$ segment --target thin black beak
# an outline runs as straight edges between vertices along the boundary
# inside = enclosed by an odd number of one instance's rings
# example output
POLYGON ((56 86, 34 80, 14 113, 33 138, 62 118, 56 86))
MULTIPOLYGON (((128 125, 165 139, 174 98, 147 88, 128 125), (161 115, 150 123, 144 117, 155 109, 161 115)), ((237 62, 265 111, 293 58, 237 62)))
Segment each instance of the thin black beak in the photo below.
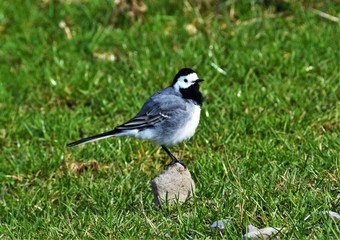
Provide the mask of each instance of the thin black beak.
POLYGON ((202 79, 198 79, 194 82, 197 83, 199 83, 205 81, 202 79))

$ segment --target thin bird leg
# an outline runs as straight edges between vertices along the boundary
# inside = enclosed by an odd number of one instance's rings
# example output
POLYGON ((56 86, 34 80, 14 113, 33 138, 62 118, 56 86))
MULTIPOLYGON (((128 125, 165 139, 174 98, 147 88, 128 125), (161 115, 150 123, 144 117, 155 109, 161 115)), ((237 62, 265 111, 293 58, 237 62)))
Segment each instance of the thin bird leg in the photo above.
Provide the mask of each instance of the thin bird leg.
POLYGON ((169 163, 168 166, 170 166, 176 163, 177 163, 181 164, 185 169, 186 167, 186 166, 183 162, 178 159, 164 146, 162 146, 162 147, 170 157, 171 159, 170 165, 169 163))

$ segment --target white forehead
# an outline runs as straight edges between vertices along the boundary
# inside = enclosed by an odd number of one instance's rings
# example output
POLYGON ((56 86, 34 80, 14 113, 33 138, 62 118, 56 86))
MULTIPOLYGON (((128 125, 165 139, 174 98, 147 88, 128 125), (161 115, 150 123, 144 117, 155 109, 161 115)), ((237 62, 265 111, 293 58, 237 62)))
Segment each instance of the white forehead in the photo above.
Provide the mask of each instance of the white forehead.
POLYGON ((189 81, 194 81, 198 79, 199 79, 197 74, 195 73, 190 73, 192 74, 187 74, 189 75, 179 77, 178 80, 179 81, 186 79, 189 81))

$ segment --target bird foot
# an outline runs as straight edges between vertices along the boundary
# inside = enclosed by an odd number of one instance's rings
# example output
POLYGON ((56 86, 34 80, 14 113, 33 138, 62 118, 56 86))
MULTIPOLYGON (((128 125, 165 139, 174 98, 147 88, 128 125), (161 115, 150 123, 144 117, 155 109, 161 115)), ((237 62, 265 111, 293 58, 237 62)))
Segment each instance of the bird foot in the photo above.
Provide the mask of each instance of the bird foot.
POLYGON ((172 160, 167 166, 169 167, 177 163, 178 163, 184 167, 184 169, 187 169, 186 165, 181 161, 177 159, 172 159, 172 160))

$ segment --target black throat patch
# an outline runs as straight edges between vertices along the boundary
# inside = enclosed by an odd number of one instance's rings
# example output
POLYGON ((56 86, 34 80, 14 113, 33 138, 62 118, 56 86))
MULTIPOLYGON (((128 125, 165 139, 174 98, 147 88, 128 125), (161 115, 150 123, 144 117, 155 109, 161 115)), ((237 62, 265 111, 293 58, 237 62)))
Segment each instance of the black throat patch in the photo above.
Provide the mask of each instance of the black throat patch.
POLYGON ((199 105, 202 106, 204 98, 200 91, 199 90, 199 85, 200 84, 196 83, 195 84, 191 86, 188 88, 184 89, 180 89, 181 95, 182 93, 183 98, 188 99, 190 99, 194 101, 199 105))

